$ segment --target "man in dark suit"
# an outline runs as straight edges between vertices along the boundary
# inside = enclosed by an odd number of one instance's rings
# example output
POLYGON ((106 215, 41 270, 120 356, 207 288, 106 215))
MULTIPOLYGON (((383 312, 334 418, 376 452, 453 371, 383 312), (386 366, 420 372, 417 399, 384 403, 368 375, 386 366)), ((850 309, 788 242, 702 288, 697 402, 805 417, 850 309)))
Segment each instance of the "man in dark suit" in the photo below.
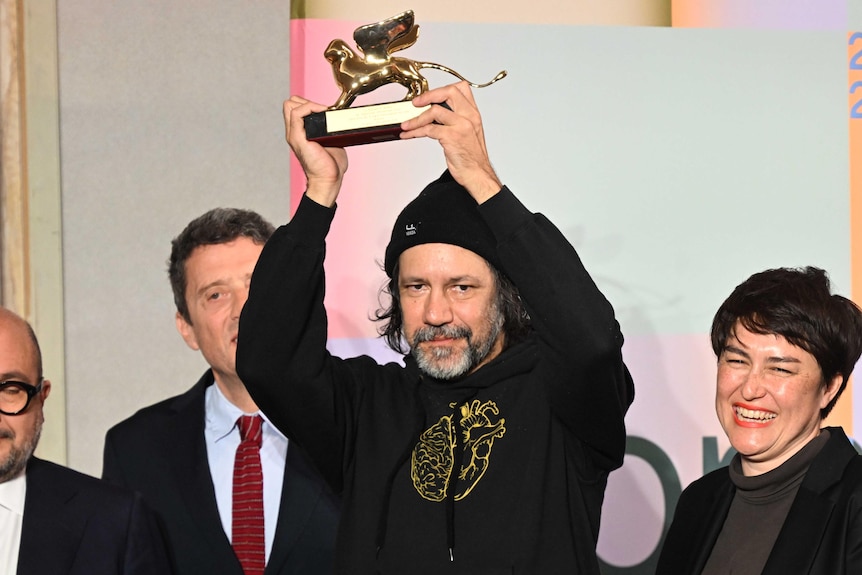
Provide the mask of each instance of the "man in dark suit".
POLYGON ((53 463, 33 457, 43 423, 43 405, 50 392, 51 384, 42 377, 41 353, 33 330, 22 318, 0 306, 0 573, 16 573, 20 575, 120 575, 162 575, 171 572, 164 546, 153 516, 138 495, 53 463))
POLYGON ((144 409, 111 429, 106 436, 103 477, 112 482, 137 489, 157 512, 167 537, 170 555, 177 575, 317 574, 330 572, 338 514, 338 501, 295 445, 287 440, 258 409, 235 372, 235 355, 239 313, 246 301, 251 274, 263 246, 274 228, 256 213, 243 210, 217 208, 192 221, 174 241, 168 269, 177 308, 176 326, 188 346, 201 352, 211 367, 189 391, 144 409), (263 497, 265 536, 265 572, 262 561, 255 567, 235 551, 237 527, 234 521, 233 472, 240 439, 239 419, 252 415, 262 416, 260 455, 263 478, 263 497))

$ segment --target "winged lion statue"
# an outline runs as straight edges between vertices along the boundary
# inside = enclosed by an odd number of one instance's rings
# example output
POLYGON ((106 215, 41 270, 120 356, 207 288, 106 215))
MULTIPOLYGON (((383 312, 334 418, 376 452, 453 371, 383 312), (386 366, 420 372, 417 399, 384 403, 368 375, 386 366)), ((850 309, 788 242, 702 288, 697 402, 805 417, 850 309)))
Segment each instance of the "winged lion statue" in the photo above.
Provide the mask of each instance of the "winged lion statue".
POLYGON ((330 110, 348 108, 358 95, 365 94, 388 83, 397 83, 407 87, 407 93, 403 100, 409 100, 428 90, 428 81, 419 71, 428 68, 447 72, 477 88, 487 86, 505 77, 507 71, 502 71, 489 82, 482 84, 474 84, 452 69, 436 63, 415 61, 407 58, 393 57, 392 53, 412 46, 418 38, 419 26, 415 24, 413 11, 409 10, 377 23, 361 26, 354 31, 353 38, 361 54, 357 54, 341 39, 332 40, 323 54, 331 64, 336 83, 341 88, 341 94, 330 110))

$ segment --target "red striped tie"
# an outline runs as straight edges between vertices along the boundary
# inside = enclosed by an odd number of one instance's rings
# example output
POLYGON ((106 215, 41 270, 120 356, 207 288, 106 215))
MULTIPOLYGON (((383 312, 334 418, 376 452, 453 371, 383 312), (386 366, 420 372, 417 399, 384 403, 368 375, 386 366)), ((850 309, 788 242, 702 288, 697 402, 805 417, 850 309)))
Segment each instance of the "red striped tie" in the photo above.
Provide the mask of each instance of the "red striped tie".
POLYGON ((262 420, 260 416, 244 416, 240 417, 237 423, 240 431, 241 442, 236 452, 233 481, 232 540, 232 545, 246 575, 262 575, 265 567, 265 547, 263 497, 263 478, 259 451, 262 439, 262 420))

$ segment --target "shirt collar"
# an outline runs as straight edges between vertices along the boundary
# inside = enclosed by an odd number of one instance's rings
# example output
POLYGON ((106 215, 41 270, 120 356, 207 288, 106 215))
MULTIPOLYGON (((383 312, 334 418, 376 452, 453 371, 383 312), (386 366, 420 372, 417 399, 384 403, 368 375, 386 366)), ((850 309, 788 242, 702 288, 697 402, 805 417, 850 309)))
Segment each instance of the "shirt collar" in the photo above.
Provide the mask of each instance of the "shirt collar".
POLYGON ((206 388, 205 399, 206 427, 213 432, 217 443, 233 431, 240 416, 245 415, 260 415, 264 421, 263 430, 264 436, 274 433, 283 437, 279 430, 269 422, 268 418, 259 410, 253 413, 245 413, 224 396, 216 382, 206 388))
POLYGON ((26 492, 26 476, 23 474, 13 479, 0 484, 0 506, 9 510, 19 515, 23 516, 24 505, 26 492))

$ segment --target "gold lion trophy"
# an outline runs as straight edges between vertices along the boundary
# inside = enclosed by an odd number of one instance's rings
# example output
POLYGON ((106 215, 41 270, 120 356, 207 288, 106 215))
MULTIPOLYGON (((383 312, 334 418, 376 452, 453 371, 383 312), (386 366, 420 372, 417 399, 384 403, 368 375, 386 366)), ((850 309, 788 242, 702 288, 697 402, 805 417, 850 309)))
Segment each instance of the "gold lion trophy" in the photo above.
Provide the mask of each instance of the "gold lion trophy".
POLYGON ((472 83, 452 69, 436 63, 415 61, 407 58, 393 57, 392 53, 412 46, 418 38, 419 26, 415 24, 413 11, 409 10, 377 23, 361 26, 354 31, 353 38, 362 54, 357 54, 341 39, 332 40, 323 54, 331 64, 335 81, 341 90, 341 95, 328 111, 311 114, 304 119, 307 138, 328 147, 343 147, 398 139, 402 122, 417 116, 429 107, 415 107, 411 100, 416 96, 428 90, 428 83, 419 70, 427 68, 441 70, 469 83, 472 87, 479 88, 488 86, 505 77, 507 71, 502 71, 485 85, 472 83), (368 93, 388 83, 399 83, 408 89, 403 101, 363 106, 349 107, 357 96, 368 93))

